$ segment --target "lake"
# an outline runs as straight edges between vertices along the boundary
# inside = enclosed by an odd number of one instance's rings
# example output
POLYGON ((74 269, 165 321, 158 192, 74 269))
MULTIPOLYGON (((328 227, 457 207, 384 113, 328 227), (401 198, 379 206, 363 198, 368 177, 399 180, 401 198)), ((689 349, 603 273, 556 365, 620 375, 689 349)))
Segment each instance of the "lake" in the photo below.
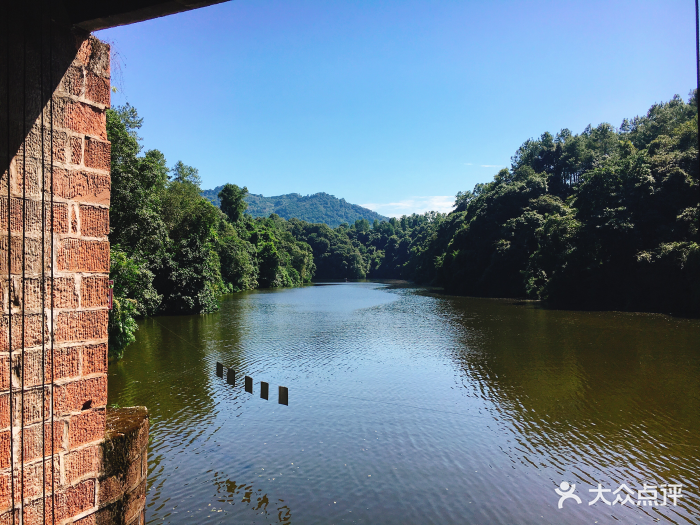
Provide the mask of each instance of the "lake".
POLYGON ((653 314, 548 310, 531 302, 442 296, 412 285, 363 282, 320 284, 293 289, 244 292, 223 298, 220 312, 202 316, 156 317, 140 322, 136 342, 127 348, 123 359, 109 367, 109 403, 122 406, 145 405, 149 408, 151 431, 146 523, 197 524, 231 523, 244 524, 482 524, 697 523, 700 509, 700 321, 653 314), (216 376, 216 361, 237 370, 235 387, 216 376), (278 404, 279 385, 289 388, 289 406, 278 404), (260 398, 260 381, 270 383, 269 401, 260 398), (244 392, 244 374, 253 377, 254 394, 244 392), (572 491, 563 483, 576 484, 572 495, 558 508, 559 497, 572 491), (592 502, 597 494, 616 504, 592 502), (634 493, 623 505, 626 488, 634 493))

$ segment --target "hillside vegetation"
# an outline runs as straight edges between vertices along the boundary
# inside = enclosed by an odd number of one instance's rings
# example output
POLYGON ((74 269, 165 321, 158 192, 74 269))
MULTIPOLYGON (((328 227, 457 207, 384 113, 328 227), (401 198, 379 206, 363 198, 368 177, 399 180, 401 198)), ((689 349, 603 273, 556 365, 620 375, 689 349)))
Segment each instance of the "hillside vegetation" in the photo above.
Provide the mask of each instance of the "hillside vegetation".
MULTIPOLYGON (((134 338, 135 317, 163 313, 206 313, 218 309, 218 295, 251 288, 293 286, 319 279, 402 278, 443 287, 448 293, 493 297, 524 297, 543 300, 553 307, 650 311, 700 316, 700 201, 697 100, 695 93, 687 103, 680 97, 652 106, 645 115, 624 121, 618 130, 606 122, 576 134, 567 129, 525 141, 512 158, 511 167, 498 172, 491 181, 457 194, 453 213, 431 212, 387 220, 345 219, 338 226, 279 216, 252 217, 246 189, 230 183, 217 189, 218 208, 201 195, 197 170, 180 162, 169 170, 163 154, 156 150, 141 152, 137 131, 142 122, 132 106, 107 110, 108 137, 112 144, 112 203, 110 213, 112 253, 111 278, 115 280, 115 308, 110 317, 110 352, 116 355, 134 338)), ((323 193, 305 199, 348 204, 323 193)))
MULTIPOLYGON (((361 206, 349 203, 332 195, 322 192, 305 196, 295 193, 269 197, 255 194, 247 194, 245 200, 248 206, 246 212, 254 217, 268 217, 273 213, 287 220, 294 218, 313 223, 323 223, 334 228, 344 223, 350 224, 363 219, 371 222, 375 220, 382 221, 388 220, 388 218, 361 206)), ((202 195, 215 205, 220 206, 220 200, 218 194, 224 186, 219 186, 211 190, 203 190, 202 195)))

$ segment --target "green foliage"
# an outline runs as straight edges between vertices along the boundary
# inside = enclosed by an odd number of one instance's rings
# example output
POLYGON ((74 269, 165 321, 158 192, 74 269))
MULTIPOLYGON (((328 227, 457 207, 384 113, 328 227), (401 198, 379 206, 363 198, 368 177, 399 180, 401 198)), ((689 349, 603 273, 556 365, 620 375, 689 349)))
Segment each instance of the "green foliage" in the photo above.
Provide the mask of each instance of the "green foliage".
POLYGON ((608 124, 587 128, 578 136, 565 129, 555 136, 548 133, 525 142, 514 155, 511 168, 499 171, 493 181, 457 195, 454 212, 439 226, 419 260, 414 277, 437 284, 454 293, 493 296, 526 296, 543 299, 558 307, 634 309, 700 314, 700 272, 698 268, 698 220, 700 216, 697 135, 697 106, 694 93, 688 104, 676 95, 670 102, 654 105, 645 116, 624 121, 619 131, 608 124))
POLYGON ((234 184, 225 184, 218 194, 218 198, 220 199, 220 208, 227 216, 232 223, 238 222, 247 209, 247 203, 245 202, 245 198, 248 193, 247 187, 241 188, 234 184))
POLYGON ((110 313, 108 331, 109 359, 117 359, 121 358, 125 347, 136 340, 135 333, 137 329, 137 325, 134 318, 136 314, 136 301, 131 299, 125 298, 120 299, 115 297, 113 301, 113 308, 110 313))
POLYGON ((197 169, 179 162, 169 171, 163 154, 154 149, 142 154, 138 132, 142 122, 134 108, 128 105, 107 110, 107 128, 112 147, 112 205, 110 211, 110 240, 112 244, 111 276, 115 283, 115 306, 110 315, 110 355, 119 356, 126 345, 134 340, 135 318, 160 313, 207 313, 218 309, 217 297, 224 293, 258 287, 294 286, 310 281, 315 270, 311 248, 291 235, 284 220, 278 217, 260 220, 244 215, 246 189, 228 184, 222 192, 228 213, 224 213, 200 194, 200 179, 197 169))

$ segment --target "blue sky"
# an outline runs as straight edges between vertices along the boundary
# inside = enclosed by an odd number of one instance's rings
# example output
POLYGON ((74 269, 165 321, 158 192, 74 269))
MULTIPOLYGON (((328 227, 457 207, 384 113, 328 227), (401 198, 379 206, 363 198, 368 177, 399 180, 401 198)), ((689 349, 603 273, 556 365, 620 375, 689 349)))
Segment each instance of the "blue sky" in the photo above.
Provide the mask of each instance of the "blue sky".
POLYGON ((204 189, 231 182, 263 195, 327 192, 387 215, 449 209, 457 192, 490 180, 526 139, 567 127, 578 134, 589 124, 608 122, 618 127, 623 118, 645 113, 651 104, 667 100, 677 93, 685 99, 696 83, 694 4, 691 0, 465 1, 394 1, 238 0, 151 21, 97 32, 96 36, 113 44, 113 105, 130 102, 144 119, 143 147, 161 149, 171 166, 180 160, 199 169, 204 189))

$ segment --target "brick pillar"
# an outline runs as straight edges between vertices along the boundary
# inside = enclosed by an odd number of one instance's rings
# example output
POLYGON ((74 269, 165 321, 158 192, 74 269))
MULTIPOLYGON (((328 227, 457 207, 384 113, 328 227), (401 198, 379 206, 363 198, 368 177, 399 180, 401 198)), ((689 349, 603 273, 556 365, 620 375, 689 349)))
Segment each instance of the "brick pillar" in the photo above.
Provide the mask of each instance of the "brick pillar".
POLYGON ((11 59, 0 75, 0 307, 0 524, 55 523, 74 523, 97 512, 107 402, 107 284, 109 268, 109 251, 110 145, 107 140, 105 111, 109 104, 109 47, 90 35, 60 24, 61 12, 46 12, 51 1, 25 0, 7 8, 7 27, 0 28, 0 54, 11 59))

